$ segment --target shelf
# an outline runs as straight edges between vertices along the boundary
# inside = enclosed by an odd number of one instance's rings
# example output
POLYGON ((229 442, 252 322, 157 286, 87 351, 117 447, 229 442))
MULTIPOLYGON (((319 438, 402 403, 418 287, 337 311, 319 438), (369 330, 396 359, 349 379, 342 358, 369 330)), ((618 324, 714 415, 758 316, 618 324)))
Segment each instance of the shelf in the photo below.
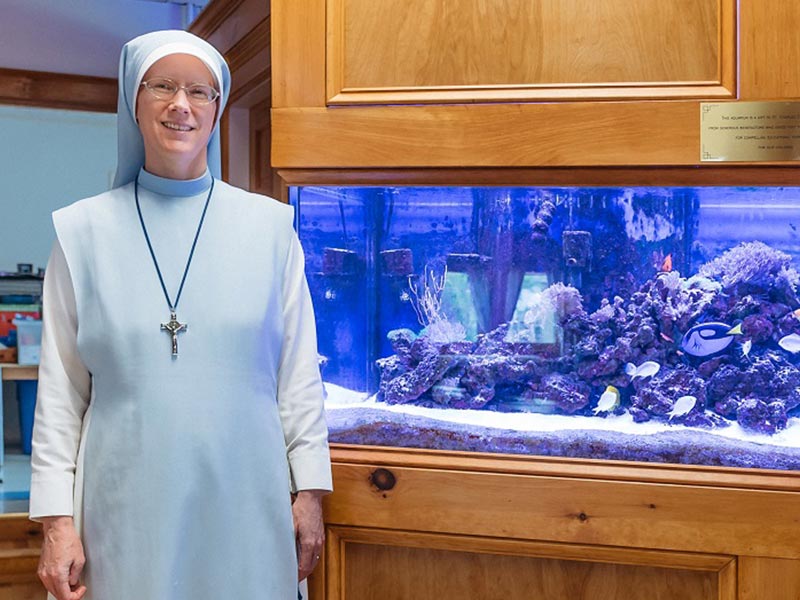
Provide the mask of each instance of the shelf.
POLYGON ((2 372, 2 381, 38 380, 38 365, 19 365, 11 363, 0 363, 0 369, 2 372))

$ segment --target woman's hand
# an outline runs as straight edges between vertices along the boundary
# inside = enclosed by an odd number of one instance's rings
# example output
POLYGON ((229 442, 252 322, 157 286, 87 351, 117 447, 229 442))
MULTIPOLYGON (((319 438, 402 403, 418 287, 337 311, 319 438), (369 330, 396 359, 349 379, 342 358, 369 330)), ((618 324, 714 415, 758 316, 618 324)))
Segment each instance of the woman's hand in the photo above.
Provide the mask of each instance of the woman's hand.
POLYGON ((303 490, 298 492, 292 506, 295 534, 298 551, 298 582, 308 577, 318 562, 325 538, 322 511, 322 497, 329 492, 321 490, 303 490))
POLYGON ((50 517, 42 519, 43 524, 44 540, 38 568, 38 575, 48 592, 60 600, 80 600, 86 594, 86 587, 79 584, 79 578, 85 563, 85 557, 81 541, 74 526, 73 518, 66 516, 50 517))

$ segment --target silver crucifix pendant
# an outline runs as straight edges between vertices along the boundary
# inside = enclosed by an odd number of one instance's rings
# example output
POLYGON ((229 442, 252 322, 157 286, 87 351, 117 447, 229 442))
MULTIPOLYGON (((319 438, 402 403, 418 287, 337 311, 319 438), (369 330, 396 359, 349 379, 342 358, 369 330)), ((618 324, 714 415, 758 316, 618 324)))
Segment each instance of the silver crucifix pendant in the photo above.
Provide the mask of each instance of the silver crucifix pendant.
POLYGON ((172 357, 178 357, 178 343, 177 336, 179 332, 186 331, 189 325, 178 322, 175 311, 171 311, 171 317, 169 322, 165 324, 161 324, 161 330, 167 331, 172 337, 172 357))

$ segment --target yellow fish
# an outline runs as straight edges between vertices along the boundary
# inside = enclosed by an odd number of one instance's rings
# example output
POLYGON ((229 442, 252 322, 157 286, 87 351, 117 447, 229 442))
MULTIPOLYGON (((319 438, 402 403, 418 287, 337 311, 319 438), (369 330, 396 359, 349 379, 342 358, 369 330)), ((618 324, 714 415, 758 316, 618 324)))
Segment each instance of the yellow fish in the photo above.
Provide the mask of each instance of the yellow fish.
POLYGON ((600 397, 597 405, 593 410, 594 414, 597 414, 601 412, 611 412, 619 406, 620 398, 619 390, 615 386, 609 385, 600 397))

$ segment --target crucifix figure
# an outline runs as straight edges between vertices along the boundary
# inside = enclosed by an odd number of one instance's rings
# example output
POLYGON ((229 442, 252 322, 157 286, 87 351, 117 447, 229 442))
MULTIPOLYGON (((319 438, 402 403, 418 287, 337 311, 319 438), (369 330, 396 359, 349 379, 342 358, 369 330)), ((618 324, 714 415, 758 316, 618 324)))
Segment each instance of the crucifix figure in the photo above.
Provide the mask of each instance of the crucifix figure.
POLYGON ((178 322, 175 311, 171 311, 171 318, 169 322, 165 324, 161 324, 161 330, 166 330, 172 337, 172 357, 178 357, 178 347, 177 336, 179 332, 186 331, 189 325, 178 322))

